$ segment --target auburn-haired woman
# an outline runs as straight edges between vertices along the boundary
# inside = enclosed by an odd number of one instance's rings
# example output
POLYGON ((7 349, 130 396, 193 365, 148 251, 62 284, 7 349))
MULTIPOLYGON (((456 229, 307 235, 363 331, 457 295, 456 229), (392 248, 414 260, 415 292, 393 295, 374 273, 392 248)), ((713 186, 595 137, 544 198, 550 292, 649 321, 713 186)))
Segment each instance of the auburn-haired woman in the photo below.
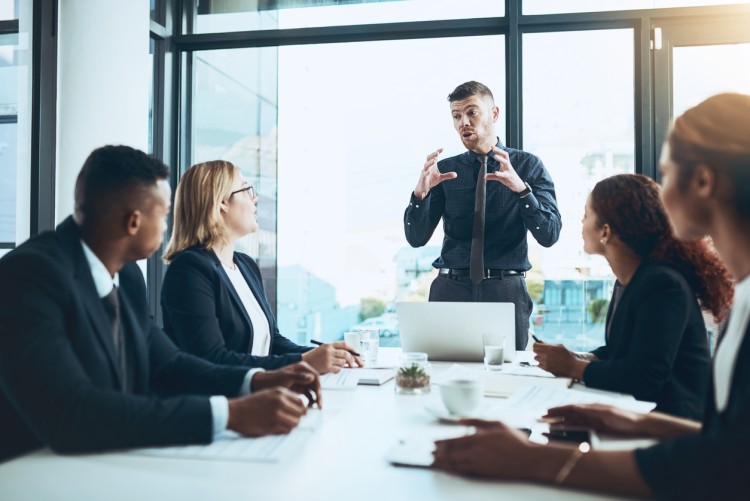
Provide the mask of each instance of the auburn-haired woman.
POLYGON ((726 270, 705 239, 683 242, 676 239, 660 199, 659 186, 652 180, 642 175, 622 174, 598 182, 587 199, 582 232, 585 253, 603 255, 617 279, 606 319, 605 334, 606 344, 590 353, 574 353, 561 345, 535 343, 533 347, 541 367, 557 375, 579 379, 589 387, 631 394, 640 400, 656 402, 656 410, 693 419, 701 419, 707 392, 710 357, 706 330, 699 303, 721 321, 731 302, 731 280, 726 270))
POLYGON ((264 292, 259 267, 249 255, 234 250, 237 239, 258 230, 254 188, 246 182, 238 168, 228 161, 211 161, 191 166, 181 178, 175 193, 173 231, 164 256, 165 262, 169 264, 164 277, 161 299, 165 331, 184 350, 216 363, 267 368, 276 368, 303 360, 322 373, 341 371, 341 367, 363 365, 359 358, 350 354, 351 347, 340 341, 313 348, 298 345, 281 335, 264 292))
POLYGON ((477 427, 477 435, 437 442, 434 466, 453 472, 494 478, 519 479, 638 496, 653 496, 665 499, 746 499, 750 490, 750 376, 750 105, 750 95, 720 93, 689 110, 676 120, 662 155, 662 199, 677 237, 683 240, 697 239, 709 234, 721 258, 736 281, 733 307, 714 355, 705 414, 701 422, 676 417, 657 412, 643 414, 628 412, 605 405, 567 406, 549 410, 547 418, 562 420, 567 424, 588 426, 603 431, 633 436, 647 436, 661 440, 657 445, 633 451, 604 451, 553 444, 542 445, 529 443, 526 436, 499 423, 467 420, 463 422, 477 427))

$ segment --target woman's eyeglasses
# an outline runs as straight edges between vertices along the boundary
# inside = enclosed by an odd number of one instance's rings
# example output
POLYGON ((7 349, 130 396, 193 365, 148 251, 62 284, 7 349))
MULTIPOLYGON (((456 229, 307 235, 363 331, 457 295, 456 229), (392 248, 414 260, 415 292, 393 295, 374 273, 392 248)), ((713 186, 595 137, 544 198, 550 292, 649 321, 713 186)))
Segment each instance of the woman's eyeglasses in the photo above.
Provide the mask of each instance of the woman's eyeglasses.
POLYGON ((238 193, 244 192, 248 192, 248 193, 253 200, 255 198, 255 194, 254 189, 252 185, 248 185, 241 188, 230 193, 229 198, 233 196, 238 193))

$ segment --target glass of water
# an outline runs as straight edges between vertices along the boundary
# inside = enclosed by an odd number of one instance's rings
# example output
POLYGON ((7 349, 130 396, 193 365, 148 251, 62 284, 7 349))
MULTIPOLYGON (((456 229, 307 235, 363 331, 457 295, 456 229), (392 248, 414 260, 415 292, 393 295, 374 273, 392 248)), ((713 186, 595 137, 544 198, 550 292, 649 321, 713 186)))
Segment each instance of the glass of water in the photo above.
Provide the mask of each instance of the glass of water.
POLYGON ((360 339, 360 353, 366 363, 373 363, 377 362, 378 354, 380 333, 379 329, 359 329, 360 339))
POLYGON ((483 334, 484 356, 484 360, 485 368, 488 370, 498 371, 502 369, 504 358, 505 336, 498 334, 483 334))

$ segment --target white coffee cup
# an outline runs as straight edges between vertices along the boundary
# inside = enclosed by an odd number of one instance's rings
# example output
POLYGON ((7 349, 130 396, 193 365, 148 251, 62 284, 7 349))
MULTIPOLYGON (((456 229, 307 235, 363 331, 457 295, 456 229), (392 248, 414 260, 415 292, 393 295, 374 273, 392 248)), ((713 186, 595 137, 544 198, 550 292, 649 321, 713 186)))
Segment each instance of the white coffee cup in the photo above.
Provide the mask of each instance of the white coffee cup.
POLYGON ((477 408, 483 396, 483 388, 480 381, 472 379, 454 379, 445 382, 440 385, 442 399, 445 406, 451 414, 459 416, 470 416, 473 411, 477 408))

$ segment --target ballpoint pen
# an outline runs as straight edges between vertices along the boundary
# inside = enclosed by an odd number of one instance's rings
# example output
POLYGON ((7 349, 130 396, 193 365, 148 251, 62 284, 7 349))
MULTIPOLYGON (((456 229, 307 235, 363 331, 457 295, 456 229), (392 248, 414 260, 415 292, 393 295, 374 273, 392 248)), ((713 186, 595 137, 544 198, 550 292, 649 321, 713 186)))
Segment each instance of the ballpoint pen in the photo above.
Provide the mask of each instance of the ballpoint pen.
MULTIPOLYGON (((345 350, 352 355, 359 357, 361 357, 361 355, 355 351, 351 350, 345 350)), ((315 340, 313 340, 309 341, 313 344, 320 346, 324 344, 323 342, 315 340)))
POLYGON ((538 338, 533 334, 531 334, 531 335, 535 342, 540 343, 544 343, 543 341, 538 338))

